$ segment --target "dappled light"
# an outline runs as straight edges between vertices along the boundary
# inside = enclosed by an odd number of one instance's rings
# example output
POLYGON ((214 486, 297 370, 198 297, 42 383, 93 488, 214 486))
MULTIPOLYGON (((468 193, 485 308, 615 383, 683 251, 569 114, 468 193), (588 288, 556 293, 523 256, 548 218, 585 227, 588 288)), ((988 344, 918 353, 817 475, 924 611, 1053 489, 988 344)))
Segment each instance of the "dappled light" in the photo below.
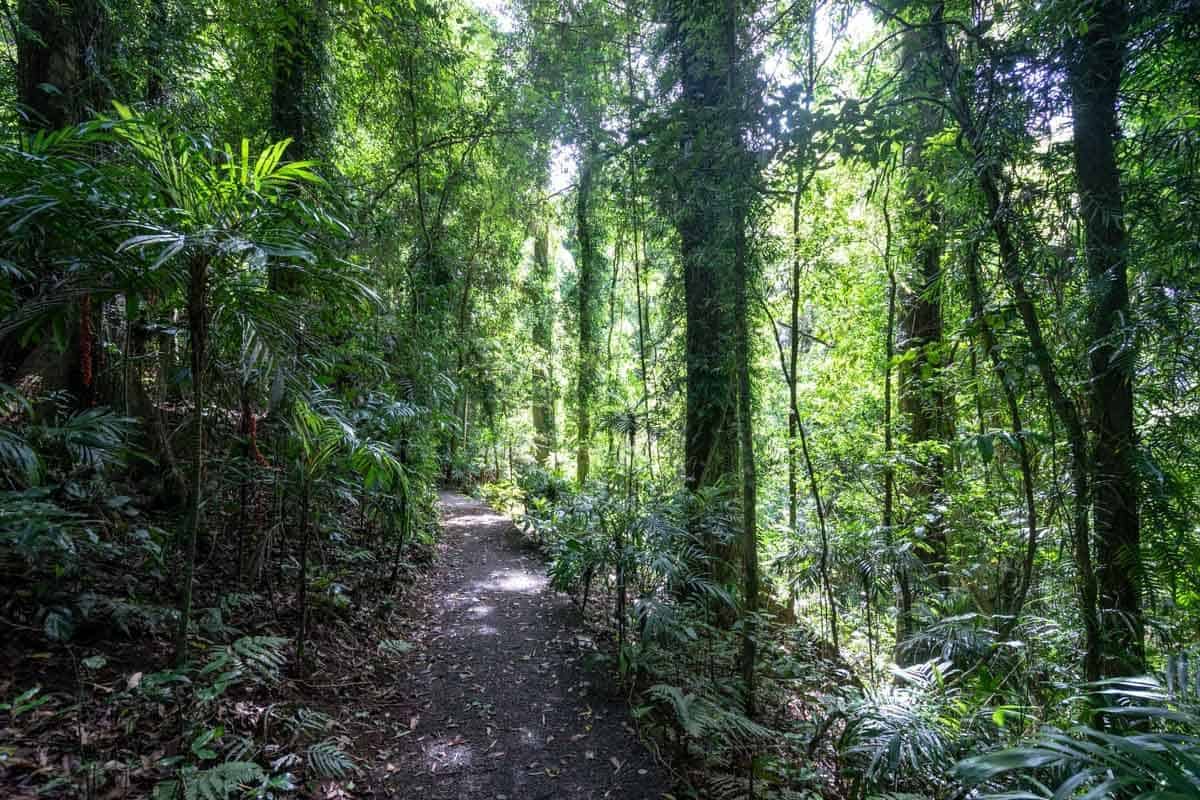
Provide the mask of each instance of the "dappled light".
POLYGON ((0 563, 0 798, 563 800, 1200 797, 1200 0, 786 0, 10 0, 0 17, 0 563))
POLYGON ((480 591, 497 591, 524 594, 531 594, 539 592, 545 587, 547 582, 544 575, 523 570, 515 571, 494 572, 489 575, 487 580, 473 584, 473 589, 480 591))
POLYGON ((468 769, 475 763, 474 751, 470 745, 462 741, 462 737, 442 737, 423 743, 422 748, 425 766, 430 773, 468 769))

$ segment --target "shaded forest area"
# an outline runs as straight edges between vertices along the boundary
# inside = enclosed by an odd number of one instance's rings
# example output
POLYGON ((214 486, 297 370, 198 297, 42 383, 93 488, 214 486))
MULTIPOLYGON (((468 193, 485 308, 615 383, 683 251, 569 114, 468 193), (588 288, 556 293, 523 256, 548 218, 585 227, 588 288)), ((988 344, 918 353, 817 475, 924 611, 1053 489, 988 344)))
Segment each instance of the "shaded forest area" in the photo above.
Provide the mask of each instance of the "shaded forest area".
POLYGON ((459 487, 511 515, 596 643, 589 661, 630 698, 634 728, 676 781, 675 798, 1200 797, 1200 5, 1196 0, 992 2, 929 0, 7 0, 0 4, 0 654, 0 793, 16 797, 389 797, 372 778, 417 720, 364 740, 349 722, 383 712, 354 704, 359 682, 403 693, 420 689, 405 621, 439 552, 439 487, 459 487))

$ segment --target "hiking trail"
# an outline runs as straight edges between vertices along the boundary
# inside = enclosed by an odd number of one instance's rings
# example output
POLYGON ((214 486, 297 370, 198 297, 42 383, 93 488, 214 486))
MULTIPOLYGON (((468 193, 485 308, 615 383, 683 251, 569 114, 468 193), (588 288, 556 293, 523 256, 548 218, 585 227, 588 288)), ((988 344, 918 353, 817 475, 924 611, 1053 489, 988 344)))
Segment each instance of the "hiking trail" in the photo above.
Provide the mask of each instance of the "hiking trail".
POLYGON ((377 742, 376 783, 401 796, 432 800, 525 800, 622 798, 628 800, 660 798, 670 785, 664 772, 642 744, 632 726, 627 705, 607 675, 586 665, 586 656, 595 649, 568 599, 550 589, 541 557, 522 543, 512 521, 462 494, 442 492, 444 534, 437 563, 412 598, 404 627, 395 634, 414 645, 395 675, 405 692, 391 729, 400 731, 377 742))

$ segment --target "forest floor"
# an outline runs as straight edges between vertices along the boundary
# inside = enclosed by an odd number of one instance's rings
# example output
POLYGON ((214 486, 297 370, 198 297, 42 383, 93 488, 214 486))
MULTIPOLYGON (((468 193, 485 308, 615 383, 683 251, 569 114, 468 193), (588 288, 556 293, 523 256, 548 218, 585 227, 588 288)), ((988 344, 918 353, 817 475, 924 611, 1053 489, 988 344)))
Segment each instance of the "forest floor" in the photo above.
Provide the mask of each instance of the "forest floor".
MULTIPOLYGON (((375 730, 376 741, 358 741, 355 750, 365 757, 374 748, 370 783, 390 794, 442 800, 489 798, 496 800, 539 800, 553 798, 659 798, 670 788, 667 775, 639 740, 623 697, 615 693, 610 679, 589 664, 594 647, 568 598, 549 589, 541 557, 523 544, 511 520, 460 494, 443 493, 444 531, 438 562, 411 597, 405 627, 394 632, 414 646, 397 679, 408 691, 397 707, 389 708, 391 730, 375 715, 363 722, 375 730)), ((362 697, 361 709, 371 709, 371 700, 362 697)), ((343 695, 342 702, 353 703, 357 699, 343 695)))
MULTIPOLYGON (((579 800, 660 798, 670 787, 668 776, 639 739, 627 706, 578 612, 566 597, 549 589, 543 558, 522 539, 511 520, 460 494, 442 493, 443 531, 433 563, 414 571, 398 602, 367 597, 351 612, 327 618, 309 642, 315 667, 271 683, 243 681, 206 701, 174 706, 147 691, 148 684, 178 685, 171 672, 148 674, 155 664, 169 664, 171 648, 165 627, 156 635, 121 637, 103 627, 83 641, 47 643, 36 625, 13 625, 0 602, 0 702, 32 686, 41 692, 23 711, 0 703, 0 797, 130 798, 150 796, 153 785, 172 776, 167 757, 187 756, 195 731, 209 730, 202 742, 253 742, 255 753, 295 775, 299 796, 327 800, 415 797, 425 800, 579 800), (336 781, 316 768, 309 745, 318 740, 335 743, 350 763, 336 781), (49 668, 51 664, 74 664, 74 669, 49 668)), ((258 596, 235 617, 242 634, 289 631, 290 598, 285 594, 258 596)), ((201 663, 228 648, 210 642, 201 663)), ((203 755, 210 767, 218 753, 203 755)))

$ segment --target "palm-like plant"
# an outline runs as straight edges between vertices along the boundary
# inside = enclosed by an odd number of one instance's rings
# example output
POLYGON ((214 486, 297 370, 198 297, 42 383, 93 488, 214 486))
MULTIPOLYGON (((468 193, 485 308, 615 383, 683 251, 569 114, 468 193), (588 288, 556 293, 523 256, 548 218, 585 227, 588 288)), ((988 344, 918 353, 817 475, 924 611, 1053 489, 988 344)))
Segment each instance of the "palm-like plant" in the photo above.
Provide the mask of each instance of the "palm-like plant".
MULTIPOLYGON (((116 177, 95 164, 95 146, 104 136, 95 123, 23 136, 13 145, 0 145, 0 225, 6 233, 0 241, 0 374, 14 375, 44 332, 51 332, 59 348, 66 348, 72 339, 68 323, 73 309, 82 314, 93 292, 101 282, 99 275, 115 275, 121 270, 112 258, 114 247, 113 232, 102 223, 109 221, 105 200, 118 192, 116 177)), ((78 391, 85 379, 80 374, 78 384, 68 376, 68 384, 78 391)), ((87 318, 78 320, 81 334, 87 318)), ((84 354, 79 353, 82 374, 84 354)))
POLYGON ((967 744, 969 731, 964 730, 964 716, 967 711, 959 690, 945 682, 953 667, 947 662, 927 662, 908 668, 894 668, 896 683, 876 687, 851 706, 846 715, 846 724, 838 743, 839 750, 846 760, 846 769, 854 778, 852 794, 863 797, 873 791, 915 789, 937 793, 939 777, 953 763, 960 748, 967 744))
POLYGON ((359 430, 376 441, 359 453, 357 470, 363 479, 364 503, 366 507, 366 493, 379 487, 385 491, 376 493, 370 503, 375 516, 384 523, 385 530, 396 537, 391 573, 388 582, 389 592, 394 592, 398 580, 404 548, 408 540, 413 508, 411 489, 413 467, 410 463, 409 450, 412 422, 425 410, 412 403, 380 393, 371 393, 352 417, 359 430), (397 457, 383 445, 382 441, 396 442, 397 457), (394 460, 399 469, 391 468, 394 460))
POLYGON ((308 556, 312 534, 311 511, 313 489, 342 462, 361 478, 367 488, 407 495, 403 467, 386 446, 375 440, 360 440, 338 403, 324 394, 317 394, 310 402, 296 402, 289 424, 293 449, 292 465, 300 486, 300 526, 301 540, 298 585, 298 601, 300 616, 297 643, 297 662, 303 669, 308 629, 308 556))
POLYGON ((353 448, 355 441, 353 428, 329 407, 322 409, 325 413, 304 402, 298 402, 295 407, 289 425, 294 454, 291 460, 300 486, 300 532, 301 540, 298 585, 298 601, 300 617, 297 640, 297 662, 303 669, 308 625, 307 587, 308 583, 308 554, 311 536, 310 513, 313 488, 326 474, 338 456, 353 448))
POLYGON ((1096 695, 1113 697, 1117 705, 1097 710, 1103 719, 1125 721, 1126 727, 1111 725, 1106 730, 1083 724, 1067 730, 1045 727, 1033 744, 965 759, 957 765, 957 776, 969 785, 1000 789, 1005 779, 1019 783, 1021 789, 989 795, 1014 800, 1067 800, 1071 798, 1127 797, 1142 800, 1179 800, 1200 796, 1200 708, 1192 691, 1167 691, 1153 679, 1111 680, 1092 686, 1096 695))
POLYGON ((273 143, 252 157, 248 141, 243 140, 239 152, 212 150, 191 136, 150 119, 138 117, 119 103, 113 133, 129 160, 126 167, 145 191, 135 201, 125 225, 138 231, 120 244, 118 251, 152 252, 151 271, 171 268, 184 288, 189 339, 193 416, 188 517, 183 537, 184 568, 176 643, 176 662, 187 660, 197 535, 203 504, 205 369, 207 363, 213 290, 247 271, 263 271, 276 264, 313 263, 317 259, 307 244, 303 229, 287 207, 288 193, 299 184, 318 182, 311 162, 287 162, 282 159, 288 140, 273 143))

